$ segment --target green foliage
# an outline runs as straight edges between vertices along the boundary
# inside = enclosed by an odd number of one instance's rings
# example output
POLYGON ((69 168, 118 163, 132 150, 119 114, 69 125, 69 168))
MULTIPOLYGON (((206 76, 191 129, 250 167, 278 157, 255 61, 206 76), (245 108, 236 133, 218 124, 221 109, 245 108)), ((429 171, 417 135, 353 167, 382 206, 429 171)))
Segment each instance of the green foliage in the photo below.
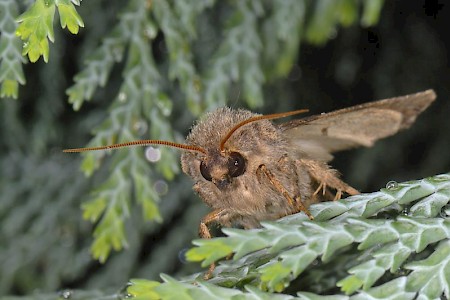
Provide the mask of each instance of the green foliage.
MULTIPOLYGON (((165 275, 162 283, 133 281, 127 292, 138 298, 143 295, 153 293, 164 299, 175 297, 179 299, 210 299, 211 295, 219 295, 216 299, 273 299, 273 292, 281 292, 287 288, 296 290, 300 299, 348 299, 342 294, 335 294, 333 287, 340 286, 342 292, 354 299, 380 298, 385 299, 412 299, 419 295, 419 299, 435 299, 444 295, 448 298, 450 294, 450 224, 448 210, 450 199, 450 174, 443 174, 417 181, 406 182, 374 193, 355 196, 335 202, 320 203, 310 207, 315 220, 311 221, 303 214, 292 215, 276 222, 263 222, 263 229, 251 230, 223 229, 227 237, 193 241, 198 246, 188 251, 186 255, 189 260, 202 261, 204 266, 234 253, 233 261, 223 261, 214 272, 213 278, 206 283, 190 277, 180 282, 165 275), (302 284, 299 288, 295 285, 297 277, 302 284), (322 282, 327 280, 333 281, 331 286, 322 282), (338 262, 344 258, 344 264, 338 262), (324 293, 330 296, 318 296, 324 293)), ((298 299, 287 295, 277 294, 280 299, 298 299)), ((201 279, 202 273, 195 276, 201 279)))
POLYGON ((75 9, 74 5, 80 5, 80 0, 37 0, 31 5, 29 9, 19 16, 17 1, 12 0, 8 0, 0 2, 0 80, 1 86, 0 93, 0 97, 7 97, 18 98, 18 84, 25 85, 25 78, 22 65, 27 61, 20 56, 26 54, 31 62, 36 62, 42 55, 45 62, 48 62, 49 56, 49 45, 48 40, 54 42, 54 36, 53 21, 56 9, 57 7, 60 18, 60 23, 62 28, 68 28, 71 33, 77 34, 80 27, 84 26, 82 19, 75 9))
POLYGON ((30 62, 36 62, 42 54, 45 62, 48 62, 49 50, 49 46, 47 38, 54 43, 53 19, 55 12, 55 5, 47 3, 43 0, 37 0, 31 8, 19 17, 17 21, 22 24, 17 28, 16 33, 24 42, 22 55, 28 55, 30 62))
POLYGON ((42 55, 45 62, 48 62, 49 56, 49 45, 48 40, 54 43, 54 36, 53 21, 56 9, 57 7, 59 12, 61 28, 67 27, 72 34, 77 34, 80 27, 84 27, 83 21, 76 11, 73 3, 80 6, 80 2, 76 0, 36 0, 36 2, 25 12, 16 19, 21 24, 17 27, 16 34, 24 41, 22 55, 28 55, 30 62, 36 62, 42 55))
POLYGON ((76 5, 80 5, 80 0, 55 0, 56 5, 60 16, 60 24, 63 29, 67 27, 69 31, 74 34, 78 33, 80 27, 84 27, 84 23, 80 16, 77 12, 74 6, 71 2, 75 3, 76 5))
MULTIPOLYGON (((306 31, 306 39, 310 42, 316 44, 323 44, 331 37, 336 34, 336 24, 340 24, 344 26, 349 26, 353 24, 357 21, 358 13, 358 8, 353 0, 342 0, 338 1, 328 0, 319 0, 315 2, 314 13, 311 19, 311 23, 306 31)), ((363 14, 360 22, 365 26, 370 26, 377 23, 383 2, 383 0, 376 0, 374 1, 365 1, 363 7, 363 14)))
POLYGON ((88 254, 89 242, 78 241, 78 235, 90 235, 90 228, 77 215, 79 208, 78 192, 88 192, 87 180, 80 178, 73 178, 73 174, 79 165, 77 161, 68 162, 59 155, 43 162, 40 158, 29 156, 24 160, 16 153, 7 154, 1 165, 0 181, 2 201, 0 201, 0 216, 2 223, 0 234, 0 256, 2 263, 0 270, 0 291, 6 291, 12 284, 17 289, 28 289, 33 290, 45 286, 57 287, 64 280, 75 277, 90 264, 90 258, 88 254), (66 174, 60 174, 61 167, 68 170, 66 174), (15 166, 13 172, 9 166, 9 162, 15 166))
POLYGON ((92 291, 76 290, 66 289, 58 292, 48 293, 40 293, 37 291, 31 295, 27 296, 7 296, 0 298, 3 300, 60 300, 64 299, 79 300, 94 300, 92 299, 101 300, 114 300, 121 299, 122 295, 116 293, 112 294, 108 294, 101 291, 96 290, 92 291))
POLYGON ((13 0, 5 1, 0 2, 0 33, 1 31, 0 40, 0 81, 1 85, 0 92, 0 97, 8 97, 17 98, 18 94, 18 84, 25 84, 25 79, 22 66, 24 60, 21 55, 21 42, 15 37, 15 32, 17 25, 14 19, 18 12, 17 3, 13 0))
POLYGON ((195 285, 186 283, 180 282, 166 275, 160 275, 164 281, 161 285, 157 282, 145 280, 132 280, 131 285, 128 289, 128 293, 135 299, 180 299, 184 300, 211 299, 230 299, 255 300, 259 299, 264 300, 282 300, 301 299, 288 295, 276 294, 263 292, 253 287, 249 286, 245 288, 245 292, 239 290, 223 288, 216 285, 205 282, 197 282, 195 285))

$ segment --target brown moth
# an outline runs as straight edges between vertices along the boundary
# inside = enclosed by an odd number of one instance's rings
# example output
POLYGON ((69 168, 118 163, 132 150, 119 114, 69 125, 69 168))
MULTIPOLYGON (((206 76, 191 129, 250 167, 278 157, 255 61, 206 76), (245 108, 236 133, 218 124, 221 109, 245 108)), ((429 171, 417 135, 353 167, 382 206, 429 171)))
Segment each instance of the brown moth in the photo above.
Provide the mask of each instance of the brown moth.
POLYGON ((359 192, 338 178, 338 172, 329 167, 328 163, 333 157, 331 153, 360 146, 371 147, 376 140, 393 135, 400 130, 408 128, 415 121, 416 117, 430 105, 436 97, 433 89, 419 93, 372 102, 322 114, 294 120, 275 125, 271 120, 305 112, 305 110, 271 115, 260 115, 241 109, 220 108, 205 115, 199 122, 194 125, 184 144, 155 140, 144 140, 93 148, 68 149, 64 152, 77 152, 110 149, 138 145, 158 144, 183 149, 181 158, 182 170, 194 180, 193 188, 212 211, 203 218, 200 224, 199 233, 202 238, 211 238, 209 224, 216 223, 226 227, 238 225, 247 228, 257 228, 262 220, 272 220, 299 212, 303 212, 312 218, 307 208, 312 204, 323 201, 340 199, 343 193, 354 195, 359 192))

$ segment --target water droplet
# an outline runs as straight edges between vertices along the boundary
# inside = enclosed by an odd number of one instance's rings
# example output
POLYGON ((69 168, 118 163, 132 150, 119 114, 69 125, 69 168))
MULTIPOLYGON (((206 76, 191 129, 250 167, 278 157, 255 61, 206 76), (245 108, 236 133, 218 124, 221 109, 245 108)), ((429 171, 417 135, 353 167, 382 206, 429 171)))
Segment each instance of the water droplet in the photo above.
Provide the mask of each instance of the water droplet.
POLYGON ((161 151, 158 149, 150 146, 146 149, 145 154, 146 159, 151 162, 156 162, 160 160, 161 158, 161 151))
POLYGON ((142 135, 146 133, 148 128, 148 124, 144 120, 140 120, 135 122, 134 122, 133 126, 133 130, 137 132, 137 134, 142 135))
POLYGON ((398 183, 395 181, 389 181, 388 183, 387 181, 386 188, 386 189, 390 190, 394 190, 398 189, 398 183))
POLYGON ((440 211, 439 215, 440 215, 441 218, 448 218, 450 215, 450 207, 446 206, 444 206, 440 211))
POLYGON ((450 217, 450 207, 446 207, 444 210, 444 211, 448 217, 449 215, 450 217))
POLYGON ((409 271, 402 268, 399 268, 394 274, 397 276, 407 276, 409 273, 409 271))
POLYGON ((154 26, 153 25, 151 26, 146 26, 144 30, 145 35, 150 39, 154 39, 156 37, 157 33, 157 32, 154 26))
POLYGON ((59 293, 61 298, 66 299, 70 299, 72 297, 73 293, 73 291, 71 290, 62 290, 64 291, 60 291, 60 293, 59 293))
POLYGON ((410 212, 410 208, 408 207, 406 207, 399 213, 404 216, 409 216, 410 212))
POLYGON ((178 258, 181 263, 184 264, 188 263, 187 259, 186 258, 186 252, 190 249, 186 248, 184 248, 178 252, 178 258))
POLYGON ((127 97, 126 93, 122 92, 120 92, 118 96, 119 103, 120 102, 126 102, 127 98, 127 97))
POLYGON ((163 180, 157 180, 154 184, 153 189, 154 187, 154 189, 158 195, 162 196, 166 194, 167 194, 168 190, 168 184, 163 180))

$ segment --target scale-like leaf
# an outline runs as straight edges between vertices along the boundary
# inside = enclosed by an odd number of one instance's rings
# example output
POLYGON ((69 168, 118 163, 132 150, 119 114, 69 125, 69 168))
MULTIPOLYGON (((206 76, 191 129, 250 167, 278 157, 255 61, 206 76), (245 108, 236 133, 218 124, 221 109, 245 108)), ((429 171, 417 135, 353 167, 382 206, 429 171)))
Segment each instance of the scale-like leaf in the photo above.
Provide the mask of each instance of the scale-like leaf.
MULTIPOLYGON (((319 209, 311 208, 311 212, 321 214, 325 211, 338 211, 342 214, 328 213, 332 220, 315 221, 305 220, 302 214, 298 214, 298 219, 287 217, 289 221, 281 220, 279 222, 263 223, 264 228, 255 230, 224 229, 230 237, 197 242, 198 247, 191 249, 189 253, 202 253, 203 260, 209 263, 232 252, 239 253, 235 258, 236 262, 247 255, 246 265, 251 271, 246 276, 254 280, 255 275, 261 287, 275 291, 281 291, 294 279, 307 270, 308 266, 320 257, 323 264, 334 258, 335 253, 352 244, 357 244, 360 252, 351 252, 355 260, 363 260, 348 271, 351 275, 337 283, 346 293, 351 294, 362 288, 368 292, 389 269, 394 275, 412 254, 421 252, 428 246, 436 242, 448 239, 450 235, 450 223, 447 219, 437 218, 424 218, 412 216, 401 216, 394 219, 373 219, 378 212, 383 212, 387 206, 401 212, 404 208, 397 202, 403 202, 403 205, 418 205, 421 201, 440 207, 450 201, 450 196, 444 201, 428 201, 434 193, 442 194, 450 186, 450 176, 445 174, 438 177, 448 179, 445 184, 432 178, 400 184, 396 193, 398 199, 390 195, 390 191, 383 190, 372 194, 360 195, 336 202, 319 203, 319 209), (372 209, 372 219, 366 219, 367 207, 378 207, 378 211, 372 209), (228 250, 219 256, 215 252, 215 248, 228 250), (379 202, 383 198, 391 199, 387 202, 379 202), (358 198, 357 202, 352 203, 351 198, 358 198), (354 217, 357 211, 360 217, 354 217), (347 206, 347 213, 342 207, 347 206), (378 205, 370 205, 373 201, 378 205), (398 206, 391 206, 396 202, 398 206)), ((214 274, 224 279, 236 264, 232 264, 214 274)), ((231 271, 230 276, 236 276, 231 271)))
POLYGON ((426 296, 430 299, 434 299, 442 297, 443 294, 447 299, 450 298, 450 241, 447 239, 446 241, 442 241, 431 255, 427 258, 423 260, 409 263, 405 265, 405 268, 413 271, 407 278, 406 289, 411 291, 415 291, 426 296))

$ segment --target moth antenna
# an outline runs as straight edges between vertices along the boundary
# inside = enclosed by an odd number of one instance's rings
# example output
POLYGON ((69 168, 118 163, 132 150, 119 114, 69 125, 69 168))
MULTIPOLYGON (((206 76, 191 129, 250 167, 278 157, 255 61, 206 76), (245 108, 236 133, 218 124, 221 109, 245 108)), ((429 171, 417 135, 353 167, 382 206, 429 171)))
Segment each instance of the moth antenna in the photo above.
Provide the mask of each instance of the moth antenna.
POLYGON ((235 131, 241 127, 253 122, 262 120, 266 120, 282 118, 294 115, 303 113, 308 112, 308 109, 301 109, 303 110, 298 110, 287 112, 273 114, 265 115, 261 115, 252 117, 239 123, 232 128, 225 137, 221 140, 220 145, 220 150, 224 152, 224 146, 227 141, 232 135, 235 131))
POLYGON ((158 145, 168 146, 169 147, 178 148, 183 150, 202 153, 206 155, 207 154, 206 150, 200 147, 192 145, 181 144, 168 141, 156 140, 138 140, 134 141, 122 143, 96 147, 78 148, 68 149, 64 149, 63 152, 68 153, 74 153, 90 151, 104 150, 135 146, 158 145))

